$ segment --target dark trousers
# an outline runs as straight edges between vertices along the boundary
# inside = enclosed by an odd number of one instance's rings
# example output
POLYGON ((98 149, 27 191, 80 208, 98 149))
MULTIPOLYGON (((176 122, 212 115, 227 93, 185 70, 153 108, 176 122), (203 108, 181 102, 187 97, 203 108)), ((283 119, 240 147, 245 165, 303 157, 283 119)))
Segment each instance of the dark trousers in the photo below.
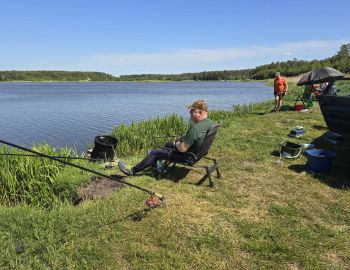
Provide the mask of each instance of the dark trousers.
MULTIPOLYGON (((150 150, 148 154, 145 158, 132 168, 134 174, 141 171, 151 166, 155 165, 158 160, 167 160, 171 161, 170 154, 169 150, 163 149, 153 149, 155 150, 150 150)), ((163 146, 166 148, 174 149, 174 151, 176 151, 180 154, 182 154, 176 150, 175 149, 175 146, 173 141, 169 142, 168 142, 163 146)))

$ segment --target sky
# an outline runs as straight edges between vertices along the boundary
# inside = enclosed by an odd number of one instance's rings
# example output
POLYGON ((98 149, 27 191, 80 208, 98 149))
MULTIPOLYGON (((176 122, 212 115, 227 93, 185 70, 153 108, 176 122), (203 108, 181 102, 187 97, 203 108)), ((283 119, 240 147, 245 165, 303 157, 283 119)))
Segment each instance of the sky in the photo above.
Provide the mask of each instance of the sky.
POLYGON ((341 45, 350 42, 350 23, 348 19, 350 8, 350 0, 294 0, 290 1, 260 0, 127 0, 1 0, 0 5, 0 70, 47 70, 92 71, 105 72, 116 76, 130 74, 173 74, 219 70, 233 70, 251 68, 272 62, 296 59, 303 60, 322 59, 332 56, 338 52, 341 45))

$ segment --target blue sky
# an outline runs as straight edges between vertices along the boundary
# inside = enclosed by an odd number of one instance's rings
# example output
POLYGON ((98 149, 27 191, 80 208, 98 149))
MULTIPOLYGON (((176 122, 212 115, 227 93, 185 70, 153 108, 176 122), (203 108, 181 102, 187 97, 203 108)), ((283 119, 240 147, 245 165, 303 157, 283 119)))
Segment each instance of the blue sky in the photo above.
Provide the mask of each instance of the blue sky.
POLYGON ((150 73, 178 73, 216 70, 253 68, 259 65, 296 58, 308 60, 325 58, 334 55, 342 44, 350 42, 350 24, 348 19, 350 7, 350 0, 302 0, 285 1, 219 0, 214 1, 202 0, 127 0, 123 1, 101 0, 22 0, 3 0, 0 5, 0 70, 66 70, 99 71, 115 75, 150 73))

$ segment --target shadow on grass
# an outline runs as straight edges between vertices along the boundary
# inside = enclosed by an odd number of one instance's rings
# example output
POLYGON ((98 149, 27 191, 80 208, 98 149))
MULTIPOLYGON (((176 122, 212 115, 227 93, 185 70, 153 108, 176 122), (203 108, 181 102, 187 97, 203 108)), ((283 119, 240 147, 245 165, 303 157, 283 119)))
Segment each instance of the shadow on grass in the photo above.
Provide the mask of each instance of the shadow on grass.
MULTIPOLYGON (((344 189, 350 188, 350 169, 349 165, 350 145, 350 136, 348 135, 343 137, 343 141, 340 141, 335 144, 333 144, 326 140, 325 139, 327 132, 312 141, 312 145, 313 143, 317 149, 323 149, 335 152, 336 154, 332 164, 332 170, 324 174, 312 174, 313 177, 317 179, 321 182, 333 188, 344 189)), ((306 165, 300 165, 291 165, 287 168, 296 172, 300 173, 307 170, 306 165)))
POLYGON ((329 129, 325 126, 319 125, 313 125, 312 128, 318 130, 327 130, 329 129))
POLYGON ((289 169, 297 173, 301 173, 306 171, 307 168, 306 165, 298 164, 295 164, 288 166, 288 170, 289 169))
POLYGON ((332 187, 337 188, 350 188, 350 169, 349 165, 350 145, 350 135, 343 135, 343 141, 340 141, 335 144, 333 144, 326 140, 325 139, 327 133, 326 131, 323 135, 317 138, 312 142, 316 148, 321 149, 325 149, 336 153, 332 166, 332 170, 328 173, 324 175, 316 175, 315 177, 324 183, 332 187))
POLYGON ((94 227, 94 229, 86 233, 86 235, 91 234, 96 232, 96 230, 102 228, 119 223, 125 220, 131 220, 135 222, 139 222, 143 220, 149 212, 159 207, 160 206, 156 206, 152 208, 150 208, 148 207, 138 211, 133 212, 126 216, 118 219, 116 219, 107 223, 103 224, 99 226, 94 227))
POLYGON ((273 150, 271 153, 271 155, 276 157, 280 157, 280 153, 279 150, 273 150))
MULTIPOLYGON (((203 174, 195 183, 190 182, 186 184, 201 186, 199 185, 204 185, 205 181, 209 181, 208 178, 209 178, 204 169, 200 168, 195 168, 189 169, 191 168, 181 167, 184 165, 178 164, 174 167, 170 166, 171 167, 168 167, 166 172, 159 174, 157 179, 157 173, 155 170, 146 172, 147 175, 153 177, 158 180, 168 180, 177 183, 184 179, 191 171, 196 171, 203 174)), ((212 179, 216 179, 220 178, 220 174, 219 177, 216 172, 212 172, 211 175, 212 179)))
MULTIPOLYGON (((181 180, 184 179, 191 170, 187 168, 183 167, 179 167, 175 166, 176 167, 169 166, 171 167, 168 167, 166 172, 160 173, 158 176, 158 180, 165 179, 165 180, 169 180, 175 183, 177 183, 181 180)), ((154 178, 157 179, 157 173, 156 169, 152 169, 145 171, 145 173, 144 174, 154 178)))
POLYGON ((168 179, 176 183, 185 178, 191 170, 192 169, 190 169, 183 167, 170 167, 166 175, 166 179, 168 179))
POLYGON ((257 115, 264 115, 267 113, 265 112, 253 112, 250 114, 257 115))

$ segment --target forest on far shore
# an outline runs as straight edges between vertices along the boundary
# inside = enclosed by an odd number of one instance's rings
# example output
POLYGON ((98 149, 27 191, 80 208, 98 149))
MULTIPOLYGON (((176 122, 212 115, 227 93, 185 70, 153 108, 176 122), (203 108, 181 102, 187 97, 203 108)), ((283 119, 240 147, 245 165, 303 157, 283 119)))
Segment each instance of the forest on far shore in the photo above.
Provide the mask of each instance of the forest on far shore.
POLYGON ((314 69, 327 66, 335 68, 344 73, 350 73, 350 43, 341 46, 336 55, 322 60, 316 60, 308 61, 295 59, 282 62, 273 62, 269 64, 263 65, 250 69, 234 70, 212 71, 206 71, 194 73, 170 74, 144 74, 122 75, 118 77, 102 72, 63 71, 50 71, 46 70, 38 71, 0 71, 0 81, 145 81, 149 80, 170 81, 195 80, 260 80, 273 78, 276 71, 280 71, 283 76, 296 76, 314 69))

